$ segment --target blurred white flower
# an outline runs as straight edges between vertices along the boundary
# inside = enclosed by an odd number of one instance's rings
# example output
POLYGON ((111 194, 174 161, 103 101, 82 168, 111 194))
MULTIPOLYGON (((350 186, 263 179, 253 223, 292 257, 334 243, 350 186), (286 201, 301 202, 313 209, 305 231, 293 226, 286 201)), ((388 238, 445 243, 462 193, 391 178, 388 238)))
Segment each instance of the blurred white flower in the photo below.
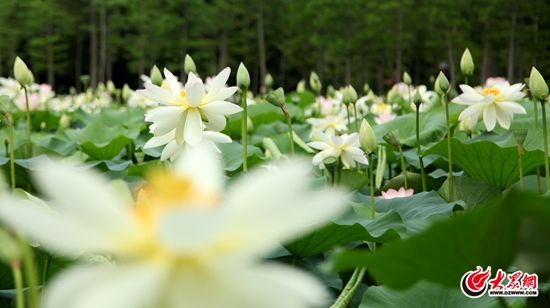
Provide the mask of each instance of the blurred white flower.
POLYGON ((396 117, 396 115, 392 113, 379 113, 375 118, 375 122, 378 124, 383 124, 391 121, 395 119, 396 117))
POLYGON ((345 169, 356 167, 356 163, 367 165, 368 161, 366 155, 360 147, 359 138, 358 133, 346 134, 339 136, 330 135, 320 132, 318 132, 314 137, 314 141, 308 143, 309 146, 320 151, 313 158, 312 163, 316 166, 323 166, 324 161, 331 158, 335 160, 340 159, 345 169))
POLYGON ((213 131, 221 131, 226 125, 226 115, 235 114, 243 109, 238 105, 225 101, 236 92, 237 87, 225 87, 230 74, 230 69, 226 68, 216 76, 207 89, 200 78, 191 72, 184 87, 180 84, 175 76, 165 68, 164 73, 168 87, 159 87, 150 83, 145 84, 145 90, 138 90, 138 93, 162 105, 148 112, 145 117, 145 121, 152 122, 150 128, 155 136, 162 136, 175 129, 175 138, 178 144, 187 143, 193 146, 199 144, 203 138, 203 130, 206 128, 213 131))
POLYGON ((328 115, 323 118, 311 118, 307 119, 307 122, 312 125, 312 135, 318 132, 327 133, 325 134, 333 135, 344 132, 348 130, 347 125, 347 115, 344 109, 339 114, 335 115, 328 115))
POLYGON ((451 101, 455 103, 469 106, 459 115, 459 121, 469 117, 473 126, 482 117, 487 131, 492 131, 495 127, 497 121, 504 129, 509 129, 514 114, 526 114, 526 109, 516 102, 520 100, 526 95, 521 91, 524 85, 520 83, 510 85, 506 82, 477 91, 468 85, 459 85, 463 93, 451 101))
POLYGON ((484 87, 493 87, 499 85, 509 85, 509 84, 506 78, 502 77, 488 77, 486 81, 484 87))
POLYGON ((90 171, 56 164, 39 167, 36 176, 38 184, 51 200, 51 208, 28 201, 2 202, 0 217, 5 223, 55 253, 76 257, 83 253, 108 255, 114 264, 100 263, 74 266, 59 275, 45 287, 43 308, 77 308, 100 307, 104 308, 203 307, 215 308, 230 307, 298 308, 327 306, 327 295, 321 283, 298 269, 262 261, 262 257, 285 242, 320 226, 347 209, 342 191, 327 188, 312 190, 309 164, 295 161, 279 165, 278 172, 259 168, 241 177, 232 184, 223 199, 223 177, 220 158, 200 145, 177 163, 173 171, 166 170, 153 175, 140 191, 138 198, 133 206, 100 176, 90 171))

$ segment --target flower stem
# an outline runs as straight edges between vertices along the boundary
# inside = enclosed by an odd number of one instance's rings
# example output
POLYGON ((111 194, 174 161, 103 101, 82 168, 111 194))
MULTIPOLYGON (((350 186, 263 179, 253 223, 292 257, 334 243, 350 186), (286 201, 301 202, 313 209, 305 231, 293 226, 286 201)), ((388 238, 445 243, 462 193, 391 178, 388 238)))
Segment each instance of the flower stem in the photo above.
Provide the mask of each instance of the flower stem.
POLYGON ((422 191, 426 191, 427 188, 426 185, 425 171, 424 169, 422 153, 421 151, 419 127, 420 121, 420 113, 419 108, 419 104, 416 109, 416 135, 417 155, 419 160, 420 166, 421 175, 422 191))
POLYGON ((293 129, 290 115, 288 112, 288 111, 284 105, 283 107, 281 107, 282 110, 286 120, 289 132, 290 144, 290 148, 292 156, 293 155, 295 155, 294 137, 294 133, 293 129))
POLYGON ((351 125, 351 121, 350 110, 349 105, 344 105, 346 109, 347 113, 347 117, 348 129, 350 130, 352 129, 351 125))
POLYGON ((16 294, 16 308, 24 308, 25 306, 25 302, 24 291, 23 282, 20 263, 19 261, 11 261, 11 266, 16 294))
POLYGON ((464 75, 464 83, 467 85, 469 85, 469 80, 468 75, 464 75))
POLYGON ((344 308, 348 306, 353 298, 355 293, 361 284, 362 281, 365 274, 366 270, 365 268, 356 268, 353 273, 351 277, 346 284, 346 285, 339 296, 335 302, 330 308, 344 308))
POLYGON ((369 176, 370 192, 371 212, 371 217, 374 221, 376 212, 375 211, 374 192, 374 173, 373 162, 374 154, 372 153, 369 158, 369 176))
POLYGON ((25 94, 26 112, 27 132, 27 138, 28 146, 27 144, 28 157, 32 157, 32 138, 31 136, 32 134, 31 117, 29 104, 28 91, 26 86, 23 86, 24 94, 25 94))
POLYGON ((520 189, 523 190, 524 190, 524 186, 523 169, 523 146, 522 144, 518 144, 518 164, 520 183, 520 189))
MULTIPOLYGON (((542 188, 540 172, 540 168, 537 167, 535 170, 536 175, 537 191, 540 193, 542 193, 542 188)), ((533 100, 534 113, 535 129, 538 129, 538 105, 536 100, 533 100)))
POLYGON ((544 101, 541 101, 542 119, 543 130, 544 142, 544 151, 545 175, 547 187, 547 191, 550 191, 550 167, 548 155, 548 136, 547 123, 545 103, 544 101))
POLYGON ((42 276, 42 285, 46 285, 45 284, 49 273, 50 267, 51 262, 53 258, 53 256, 49 254, 46 257, 45 262, 43 267, 42 276))
POLYGON ((354 112, 355 124, 355 128, 356 132, 359 132, 358 119, 358 115, 357 102, 356 102, 353 104, 354 108, 354 112))
POLYGON ((8 139, 10 167, 10 182, 12 190, 15 189, 16 185, 15 172, 15 168, 14 141, 14 131, 13 124, 11 118, 9 114, 5 114, 4 117, 7 123, 8 131, 8 139))
POLYGON ((23 264, 25 279, 27 283, 29 294, 29 308, 39 308, 39 302, 38 285, 37 278, 38 280, 36 265, 34 261, 34 254, 31 247, 22 239, 20 239, 20 243, 23 254, 23 264))
POLYGON ((242 151, 243 167, 243 171, 246 172, 248 168, 247 159, 248 155, 247 154, 247 136, 248 132, 247 123, 248 119, 247 112, 247 90, 246 88, 242 90, 241 97, 243 111, 242 115, 241 140, 243 148, 242 151))
POLYGON ((447 140, 448 162, 448 167, 449 171, 448 175, 449 193, 449 200, 447 201, 453 201, 454 199, 453 173, 452 168, 452 152, 451 137, 452 139, 450 123, 449 108, 449 104, 447 100, 446 94, 443 94, 441 97, 445 106, 446 117, 447 127, 447 140))
POLYGON ((406 165, 402 149, 401 144, 400 146, 399 144, 398 149, 400 156, 401 167, 404 180, 404 188, 407 189, 408 189, 408 179, 406 165))

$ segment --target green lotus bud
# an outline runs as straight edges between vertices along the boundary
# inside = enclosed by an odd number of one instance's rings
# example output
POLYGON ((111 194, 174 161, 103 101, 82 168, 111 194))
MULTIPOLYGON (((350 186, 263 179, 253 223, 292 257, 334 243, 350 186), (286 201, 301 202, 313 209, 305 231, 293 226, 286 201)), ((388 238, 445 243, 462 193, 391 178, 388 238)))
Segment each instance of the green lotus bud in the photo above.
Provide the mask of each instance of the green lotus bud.
POLYGON ((399 137, 399 132, 396 130, 392 130, 384 135, 383 138, 388 144, 397 148, 401 147, 400 146, 399 137))
POLYGON ((106 85, 107 89, 110 93, 114 93, 116 90, 116 88, 113 82, 109 80, 106 85))
POLYGON ((363 86, 363 92, 364 94, 368 94, 370 91, 371 90, 369 84, 367 83, 366 82, 363 86))
POLYGON ((537 100, 544 100, 548 97, 549 91, 548 85, 543 77, 538 70, 533 66, 529 78, 529 87, 532 97, 537 100))
POLYGON ((64 112, 60 118, 59 123, 59 127, 64 129, 69 128, 70 124, 70 117, 66 114, 64 112))
POLYGON ((15 79, 23 86, 29 86, 33 84, 34 82, 34 77, 32 73, 25 63, 18 57, 16 57, 13 68, 14 74, 15 79))
POLYGON ((162 86, 163 80, 162 74, 156 65, 155 65, 151 68, 150 75, 151 83, 157 86, 162 86))
POLYGON ((301 93, 305 91, 305 79, 304 81, 303 79, 299 81, 296 87, 296 91, 297 93, 301 93))
POLYGON ((188 74, 192 72, 196 74, 197 73, 197 69, 194 61, 190 55, 188 54, 186 54, 184 61, 184 70, 186 74, 188 74))
POLYGON ((314 72, 311 72, 309 80, 310 86, 313 91, 319 95, 322 89, 322 85, 318 75, 314 72))
POLYGON ((416 106, 417 108, 421 105, 423 101, 422 97, 417 89, 414 94, 413 97, 413 102, 416 106))
POLYGON ((449 82, 447 78, 444 73, 440 71, 440 72, 435 81, 435 89, 438 94, 442 95, 448 93, 448 92, 450 89, 449 82))
POLYGON ((6 263, 10 263, 21 259, 22 253, 16 239, 14 237, 4 230, 0 229, 0 259, 6 263))
POLYGON ((404 73, 403 71, 403 82, 408 85, 411 85, 412 83, 412 79, 410 75, 405 71, 404 73))
POLYGON ((367 120, 363 119, 360 127, 359 134, 359 139, 361 147, 367 155, 373 152, 374 152, 377 147, 376 137, 372 128, 368 122, 367 120))
POLYGON ((462 55, 460 63, 460 67, 463 74, 463 75, 470 76, 472 75, 475 67, 473 59, 471 54, 468 48, 466 48, 462 55))
POLYGON ((347 105, 350 104, 354 104, 357 100, 358 96, 356 90, 350 84, 343 89, 343 93, 342 102, 347 105))
POLYGON ((236 77, 237 81, 237 85, 240 89, 245 90, 243 89, 248 89, 250 85, 250 76, 248 71, 244 64, 241 62, 238 68, 236 77))
POLYGON ((326 92, 327 97, 334 97, 336 93, 336 92, 335 88, 331 85, 328 85, 326 92))
POLYGON ((130 87, 126 84, 124 84, 121 93, 121 98, 125 101, 126 101, 130 98, 131 92, 131 91, 130 87))
POLYGON ((285 96, 283 88, 279 87, 279 88, 275 90, 270 92, 266 97, 266 101, 275 106, 280 108, 284 107, 285 103, 285 96))
POLYGON ((273 79, 272 75, 268 73, 268 74, 265 75, 264 80, 264 85, 266 89, 268 89, 272 88, 274 80, 273 79))

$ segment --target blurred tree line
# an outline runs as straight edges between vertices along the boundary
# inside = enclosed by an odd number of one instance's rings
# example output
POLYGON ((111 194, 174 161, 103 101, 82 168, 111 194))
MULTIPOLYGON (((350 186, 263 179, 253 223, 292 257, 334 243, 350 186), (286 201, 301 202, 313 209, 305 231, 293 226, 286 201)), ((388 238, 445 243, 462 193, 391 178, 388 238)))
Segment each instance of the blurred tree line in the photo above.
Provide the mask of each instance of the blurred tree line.
POLYGON ((409 71, 417 83, 426 82, 441 69, 445 69, 452 80, 459 79, 459 60, 464 47, 469 47, 474 57, 478 81, 490 76, 502 76, 514 81, 521 81, 528 73, 531 65, 537 65, 544 75, 550 76, 550 1, 544 0, 260 0, 164 0, 154 1, 131 0, 0 0, 0 75, 10 75, 13 60, 17 54, 28 62, 40 81, 52 84, 58 90, 64 91, 70 86, 82 87, 80 75, 89 75, 91 85, 111 79, 118 85, 128 83, 134 87, 140 86, 138 74, 148 73, 153 63, 183 75, 183 59, 188 52, 194 59, 202 76, 211 75, 227 65, 236 68, 241 60, 249 67, 254 87, 258 88, 267 72, 272 74, 276 84, 292 88, 312 70, 318 71, 324 83, 361 85, 367 81, 373 89, 381 90, 399 80, 403 70, 409 71))

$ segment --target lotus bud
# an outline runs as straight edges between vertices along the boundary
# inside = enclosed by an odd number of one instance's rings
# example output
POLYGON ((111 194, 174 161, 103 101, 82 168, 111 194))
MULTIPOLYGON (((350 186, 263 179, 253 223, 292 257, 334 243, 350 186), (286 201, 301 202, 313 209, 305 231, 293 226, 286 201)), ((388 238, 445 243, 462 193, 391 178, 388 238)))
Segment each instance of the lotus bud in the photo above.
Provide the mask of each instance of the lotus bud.
POLYGON ((309 80, 310 86, 313 91, 319 95, 322 89, 322 85, 318 75, 314 72, 311 72, 309 80))
POLYGON ((238 68, 236 77, 237 79, 237 85, 241 90, 248 89, 250 85, 250 76, 248 71, 244 64, 241 62, 238 68))
POLYGON ((463 75, 470 76, 472 75, 475 67, 473 59, 471 54, 468 48, 466 48, 462 55, 460 63, 460 67, 463 74, 463 75))
POLYGON ((435 88, 436 92, 440 95, 447 94, 450 89, 449 82, 447 78, 444 73, 440 71, 440 72, 435 81, 435 88))
POLYGON ((270 92, 266 97, 266 101, 275 106, 280 108, 284 107, 285 103, 285 96, 283 88, 279 87, 279 88, 275 90, 270 92))
POLYGON ((343 91, 343 95, 342 102, 347 105, 352 104, 354 104, 357 100, 358 96, 356 90, 350 85, 349 85, 345 87, 343 91))
POLYGON ((369 84, 367 83, 366 82, 363 86, 363 92, 364 94, 368 94, 371 90, 369 84))
POLYGON ((305 91, 305 80, 300 80, 297 85, 296 90, 297 93, 301 93, 305 91))
POLYGON ((542 101, 547 98, 549 93, 549 89, 547 84, 545 80, 538 70, 533 66, 529 78, 529 87, 531 94, 534 99, 542 101))
POLYGON ((410 86, 412 83, 412 79, 410 75, 405 71, 404 73, 403 71, 403 81, 405 84, 410 86))
POLYGON ((274 80, 273 79, 272 75, 268 73, 268 74, 265 75, 264 80, 264 85, 266 89, 271 89, 273 85, 274 80))
POLYGON ((109 80, 106 85, 107 89, 110 93, 114 93, 116 90, 116 88, 113 82, 109 80))
POLYGON ((367 120, 363 119, 360 127, 359 134, 359 139, 361 147, 365 152, 367 154, 374 152, 377 147, 376 137, 372 128, 368 122, 367 120))
POLYGON ((421 105, 423 101, 422 97, 417 89, 414 94, 413 97, 413 102, 418 109, 420 105, 421 105))
POLYGON ((126 84, 125 83, 122 89, 121 96, 124 101, 126 101, 130 98, 131 92, 131 91, 130 87, 126 84))
POLYGON ((186 74, 192 73, 191 72, 196 74, 197 73, 197 69, 194 61, 192 58, 189 54, 186 54, 184 61, 184 70, 186 74))
POLYGON ((390 145, 395 147, 398 148, 400 147, 399 136, 399 132, 396 130, 392 130, 383 136, 384 141, 390 145))
POLYGON ((60 118, 59 123, 60 128, 66 129, 67 128, 70 126, 70 117, 66 114, 64 112, 60 118))
POLYGON ((326 92, 327 97, 334 97, 336 92, 335 88, 331 85, 328 85, 326 92))
POLYGON ((163 80, 162 74, 156 65, 154 65, 151 70, 150 73, 150 75, 151 83, 157 86, 162 86, 163 80))
POLYGON ((23 86, 27 87, 33 84, 34 82, 34 77, 32 73, 25 63, 18 57, 16 57, 13 68, 14 74, 15 79, 23 86))

